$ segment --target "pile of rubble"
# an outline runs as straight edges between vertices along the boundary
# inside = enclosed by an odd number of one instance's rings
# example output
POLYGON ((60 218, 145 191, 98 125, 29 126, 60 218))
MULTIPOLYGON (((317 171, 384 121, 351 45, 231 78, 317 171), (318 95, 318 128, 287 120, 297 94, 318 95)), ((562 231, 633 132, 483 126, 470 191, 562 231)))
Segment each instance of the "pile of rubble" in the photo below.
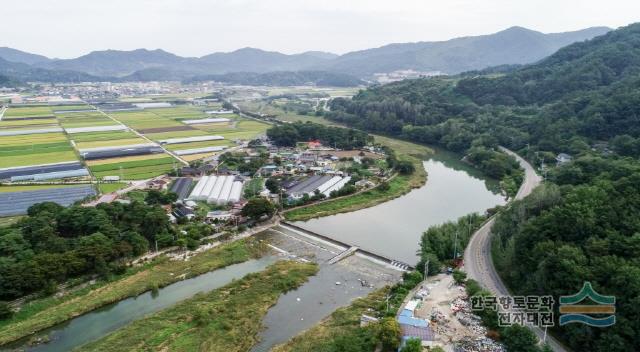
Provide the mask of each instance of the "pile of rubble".
POLYGON ((466 296, 460 296, 451 303, 451 309, 458 321, 472 332, 479 337, 473 338, 469 337, 460 340, 455 344, 454 349, 455 352, 505 352, 506 350, 502 345, 491 339, 486 336, 487 330, 481 323, 481 319, 476 315, 472 313, 471 308, 466 296))
POLYGON ((470 338, 463 339, 457 342, 454 347, 454 352, 506 352, 506 349, 502 345, 497 343, 493 340, 489 338, 485 337, 479 337, 474 339, 470 338))

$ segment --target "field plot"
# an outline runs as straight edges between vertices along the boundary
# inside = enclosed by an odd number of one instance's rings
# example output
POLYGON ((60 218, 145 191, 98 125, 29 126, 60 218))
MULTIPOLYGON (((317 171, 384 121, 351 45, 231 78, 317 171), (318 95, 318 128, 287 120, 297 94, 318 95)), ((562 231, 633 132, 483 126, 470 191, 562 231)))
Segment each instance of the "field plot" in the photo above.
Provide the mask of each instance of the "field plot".
POLYGON ((61 187, 19 191, 15 192, 4 192, 0 193, 0 216, 9 216, 26 214, 28 208, 34 204, 46 201, 52 201, 64 206, 70 205, 77 201, 81 200, 87 197, 93 196, 97 193, 92 186, 83 185, 74 187, 61 187))
POLYGON ((101 126, 117 125, 117 123, 111 119, 96 111, 87 110, 86 112, 71 112, 56 114, 56 116, 60 122, 60 123, 65 129, 70 128, 101 126))
POLYGON ((188 119, 205 118, 209 116, 201 109, 195 107, 189 106, 181 106, 179 107, 164 108, 152 109, 147 110, 154 113, 159 116, 175 119, 188 119))
MULTIPOLYGON (((52 133, 28 134, 9 136, 0 136, 0 168, 5 168, 35 165, 49 164, 72 161, 77 161, 77 157, 68 141, 63 133, 57 132, 52 133)), ((0 120, 0 126, 4 122, 0 120)))
POLYGON ((36 117, 49 116, 53 117, 53 113, 49 106, 43 105, 45 106, 13 106, 8 109, 5 113, 3 119, 23 118, 28 117, 36 117))
POLYGON ((122 179, 127 180, 138 180, 151 178, 171 171, 175 168, 182 166, 176 159, 165 154, 156 154, 159 155, 164 155, 164 157, 153 156, 146 159, 134 160, 130 160, 129 157, 121 158, 106 159, 105 161, 113 161, 106 163, 96 164, 89 166, 95 177, 100 178, 107 176, 118 176, 122 179))
POLYGON ((117 120, 130 127, 137 130, 153 128, 168 127, 182 126, 182 124, 175 120, 158 115, 156 113, 148 111, 130 111, 125 112, 110 112, 109 114, 117 120))

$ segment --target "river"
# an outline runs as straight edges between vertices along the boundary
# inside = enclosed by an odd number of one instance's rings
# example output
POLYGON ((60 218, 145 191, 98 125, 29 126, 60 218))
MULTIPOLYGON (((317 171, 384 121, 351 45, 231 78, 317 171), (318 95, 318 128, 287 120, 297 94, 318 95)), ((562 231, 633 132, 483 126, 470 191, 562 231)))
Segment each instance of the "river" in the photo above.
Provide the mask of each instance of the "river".
MULTIPOLYGON (((485 178, 479 171, 460 161, 460 155, 436 149, 434 154, 427 157, 423 164, 429 176, 425 185, 403 196, 370 208, 296 223, 301 227, 351 245, 355 245, 374 253, 415 265, 418 259, 417 252, 421 235, 428 227, 452 220, 473 212, 481 213, 492 207, 506 203, 505 197, 501 195, 498 181, 485 178)), ((265 352, 275 345, 283 343, 319 322, 337 308, 348 305, 354 298, 363 296, 373 290, 359 286, 358 279, 365 279, 377 288, 384 286, 385 282, 379 276, 384 268, 352 256, 335 265, 329 265, 325 262, 337 252, 328 253, 309 247, 303 250, 296 248, 285 248, 290 251, 298 253, 314 252, 315 259, 320 265, 320 272, 303 286, 282 296, 274 307, 270 309, 263 321, 265 327, 260 337, 260 343, 253 348, 251 352, 265 352), (372 273, 367 274, 361 271, 366 267, 373 268, 372 273), (335 286, 334 281, 341 281, 342 285, 335 286)), ((280 240, 279 246, 290 245, 301 237, 281 228, 275 228, 270 232, 277 231, 289 238, 280 240)))
POLYGON ((506 200, 499 190, 499 185, 497 181, 485 178, 480 172, 461 161, 459 155, 438 149, 426 159, 423 164, 428 174, 427 181, 425 185, 403 196, 373 207, 353 212, 313 219, 295 224, 306 229, 372 252, 413 265, 418 261, 417 252, 421 235, 428 227, 456 219, 467 214, 476 212, 481 213, 492 207, 505 204, 506 200))
MULTIPOLYGON (((435 154, 428 157, 423 164, 428 174, 427 184, 401 197, 367 209, 296 223, 299 226, 349 244, 358 246, 371 252, 411 264, 416 264, 420 237, 425 229, 473 212, 483 212, 487 209, 505 203, 505 199, 500 193, 497 181, 485 178, 477 171, 459 160, 460 156, 438 149, 435 154)), ((285 341, 317 323, 337 308, 346 305, 355 298, 364 296, 373 289, 397 281, 393 274, 385 273, 382 268, 372 269, 370 264, 354 256, 336 265, 329 265, 325 262, 338 252, 325 249, 281 228, 275 228, 261 234, 270 242, 293 253, 304 253, 321 264, 320 272, 301 287, 282 296, 264 319, 265 330, 261 334, 261 341, 252 351, 266 351, 274 345, 285 341), (365 280, 373 286, 361 286, 361 280, 365 280)), ((17 349, 38 352, 67 351, 108 334, 136 319, 169 307, 198 293, 213 290, 249 273, 259 271, 275 261, 276 257, 271 256, 256 260, 252 260, 207 273, 160 289, 158 295, 147 293, 107 306, 46 330, 37 335, 48 335, 51 342, 28 348, 27 338, 0 349, 6 351, 17 349)))
POLYGON ((162 310, 191 297, 200 292, 207 292, 223 286, 235 279, 240 279, 247 274, 263 270, 278 259, 274 256, 266 256, 262 258, 228 266, 217 270, 175 283, 160 289, 156 295, 149 292, 133 298, 129 298, 93 311, 71 320, 40 332, 38 336, 49 336, 50 342, 29 347, 28 342, 32 337, 26 338, 0 348, 0 351, 57 352, 68 351, 106 335, 127 324, 146 315, 162 310))

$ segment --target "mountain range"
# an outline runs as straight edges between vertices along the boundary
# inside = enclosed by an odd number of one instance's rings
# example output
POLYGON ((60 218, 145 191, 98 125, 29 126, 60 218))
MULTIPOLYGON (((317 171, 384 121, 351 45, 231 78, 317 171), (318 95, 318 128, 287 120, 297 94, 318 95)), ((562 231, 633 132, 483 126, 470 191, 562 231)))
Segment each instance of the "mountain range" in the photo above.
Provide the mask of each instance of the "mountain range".
POLYGON ((590 39, 610 31, 607 27, 594 27, 572 32, 546 34, 520 27, 513 27, 493 34, 458 38, 445 41, 389 44, 385 46, 338 55, 326 52, 312 51, 296 54, 288 54, 252 48, 245 48, 226 53, 215 53, 200 57, 183 57, 158 49, 154 50, 140 49, 129 51, 109 50, 97 51, 72 59, 54 59, 5 47, 0 48, 0 74, 20 81, 135 80, 179 80, 190 79, 195 76, 218 75, 241 72, 245 73, 294 72, 298 71, 321 72, 346 75, 345 81, 351 81, 355 78, 370 79, 377 73, 388 73, 399 70, 412 70, 420 72, 438 72, 444 74, 454 74, 471 70, 480 70, 491 66, 532 63, 550 55, 566 45, 590 39))

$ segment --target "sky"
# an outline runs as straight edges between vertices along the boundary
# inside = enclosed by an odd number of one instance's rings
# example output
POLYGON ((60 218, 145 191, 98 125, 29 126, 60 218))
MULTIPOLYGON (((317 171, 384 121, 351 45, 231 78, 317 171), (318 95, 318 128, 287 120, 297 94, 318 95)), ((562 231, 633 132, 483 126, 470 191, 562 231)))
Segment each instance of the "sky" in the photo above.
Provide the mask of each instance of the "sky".
POLYGON ((312 50, 342 53, 385 45, 390 43, 445 40, 457 37, 493 33, 516 25, 547 33, 569 31, 595 26, 621 27, 640 20, 640 1, 630 0, 371 0, 54 0, 10 0, 1 2, 0 45, 57 58, 72 58, 97 50, 113 49, 128 50, 139 48, 155 49, 160 48, 182 56, 201 56, 215 52, 226 52, 245 47, 253 47, 292 54, 312 50))

